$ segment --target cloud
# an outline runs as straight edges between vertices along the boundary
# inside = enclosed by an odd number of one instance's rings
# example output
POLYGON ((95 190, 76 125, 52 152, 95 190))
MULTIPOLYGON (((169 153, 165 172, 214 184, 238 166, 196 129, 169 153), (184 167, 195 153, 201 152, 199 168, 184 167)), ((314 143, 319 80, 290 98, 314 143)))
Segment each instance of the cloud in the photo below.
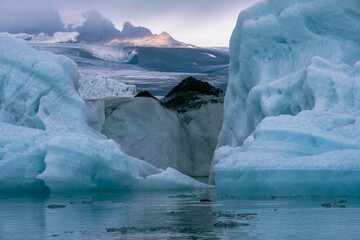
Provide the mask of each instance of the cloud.
POLYGON ((0 11, 0 32, 17 33, 22 33, 35 34, 43 32, 51 34, 63 30, 63 24, 60 17, 58 13, 55 9, 51 8, 44 8, 42 9, 21 9, 5 11, 3 10, 0 11))
POLYGON ((96 42, 101 41, 107 39, 112 36, 116 38, 120 33, 115 27, 112 22, 104 17, 101 13, 96 10, 92 10, 86 12, 81 15, 86 18, 86 21, 81 25, 72 30, 79 32, 79 37, 78 35, 77 41, 96 42))

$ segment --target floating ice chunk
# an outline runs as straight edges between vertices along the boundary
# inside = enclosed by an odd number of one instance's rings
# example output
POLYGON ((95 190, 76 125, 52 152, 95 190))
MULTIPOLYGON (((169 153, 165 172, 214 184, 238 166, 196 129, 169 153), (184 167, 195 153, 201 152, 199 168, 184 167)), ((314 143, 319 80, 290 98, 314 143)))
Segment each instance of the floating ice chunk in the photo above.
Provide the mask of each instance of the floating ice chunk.
POLYGON ((67 134, 65 139, 61 136, 51 138, 46 144, 47 153, 45 159, 46 168, 37 178, 43 180, 50 189, 54 192, 76 191, 99 190, 121 190, 134 188, 134 182, 139 178, 160 172, 157 168, 147 163, 125 155, 112 140, 100 140, 83 135, 75 134, 67 134))
POLYGON ((160 173, 148 176, 144 185, 146 188, 148 185, 148 188, 153 189, 169 189, 173 188, 180 189, 208 189, 216 187, 214 186, 205 184, 198 181, 190 177, 184 175, 178 171, 170 167, 160 173))

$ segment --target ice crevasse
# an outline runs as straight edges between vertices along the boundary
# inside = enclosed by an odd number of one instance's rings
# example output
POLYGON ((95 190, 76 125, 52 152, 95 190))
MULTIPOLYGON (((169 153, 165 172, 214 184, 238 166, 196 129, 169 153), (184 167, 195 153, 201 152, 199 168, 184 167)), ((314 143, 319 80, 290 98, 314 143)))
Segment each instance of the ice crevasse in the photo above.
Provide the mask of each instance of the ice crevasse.
POLYGON ((218 191, 238 195, 353 195, 360 196, 360 4, 358 0, 325 0, 321 1, 309 0, 264 0, 240 13, 230 41, 230 66, 229 81, 224 104, 224 120, 213 162, 214 178, 218 191))
POLYGON ((7 191, 51 191, 56 192, 75 191, 140 189, 176 189, 207 188, 208 186, 200 183, 170 168, 163 170, 157 168, 141 160, 128 156, 121 151, 121 147, 112 140, 108 139, 89 127, 87 109, 84 102, 75 89, 79 87, 77 67, 73 61, 63 56, 58 56, 48 52, 40 52, 30 47, 25 41, 2 36, 0 36, 0 192, 7 191))

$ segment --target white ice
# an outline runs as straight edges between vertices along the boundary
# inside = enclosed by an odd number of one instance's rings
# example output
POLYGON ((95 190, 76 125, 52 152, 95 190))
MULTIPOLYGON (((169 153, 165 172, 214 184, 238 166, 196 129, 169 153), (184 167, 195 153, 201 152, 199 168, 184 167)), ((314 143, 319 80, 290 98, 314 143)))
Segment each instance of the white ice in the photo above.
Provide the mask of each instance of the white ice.
POLYGON ((101 76, 97 75, 92 75, 81 73, 79 79, 79 87, 78 91, 81 97, 85 100, 90 100, 106 98, 115 97, 133 97, 136 93, 136 89, 135 85, 128 85, 113 79, 109 78, 105 78, 101 76))
POLYGON ((224 121, 214 161, 215 182, 219 191, 240 195, 360 195, 360 60, 360 3, 356 0, 343 1, 337 0, 317 1, 313 0, 295 1, 274 0, 261 2, 240 13, 237 24, 231 37, 230 48, 231 59, 229 81, 225 100, 224 121))
POLYGON ((32 34, 20 33, 16 34, 4 33, 0 33, 0 35, 26 40, 32 43, 71 43, 76 42, 77 38, 79 34, 78 32, 56 32, 52 35, 50 35, 46 33, 32 34))

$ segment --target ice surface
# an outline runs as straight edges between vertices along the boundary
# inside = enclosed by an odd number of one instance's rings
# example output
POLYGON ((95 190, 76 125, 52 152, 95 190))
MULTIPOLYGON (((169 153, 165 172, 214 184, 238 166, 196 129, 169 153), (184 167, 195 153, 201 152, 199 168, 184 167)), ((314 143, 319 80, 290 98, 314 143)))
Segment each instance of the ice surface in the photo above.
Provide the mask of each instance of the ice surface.
MULTIPOLYGON (((63 56, 58 56, 48 52, 40 52, 28 46, 25 41, 1 36, 0 41, 0 186, 0 191, 39 191, 50 190, 54 192, 74 191, 135 189, 146 187, 151 189, 153 184, 146 182, 146 177, 160 173, 159 169, 145 162, 127 155, 122 152, 119 145, 94 131, 88 124, 88 119, 87 107, 76 91, 78 84, 78 74, 76 64, 71 60, 63 56)), ((189 185, 188 177, 173 171, 165 176, 156 175, 157 180, 155 189, 161 181, 169 188, 179 188, 179 183, 183 177, 182 187, 191 188, 204 188, 204 184, 194 181, 189 185), (173 174, 177 181, 176 186, 169 183, 169 175, 173 174)))
POLYGON ((230 42, 230 53, 231 59, 229 81, 225 100, 224 121, 214 161, 215 182, 219 191, 248 195, 278 194, 283 195, 310 194, 317 195, 360 195, 360 141, 358 137, 360 133, 360 105, 360 6, 357 0, 343 1, 334 0, 318 1, 309 0, 301 1, 277 1, 263 1, 244 11, 240 14, 230 42))
POLYGON ((88 45, 89 51, 94 57, 101 59, 107 62, 128 63, 130 62, 137 53, 135 49, 128 49, 120 47, 116 47, 99 45, 88 45))
POLYGON ((146 161, 155 166, 163 169, 171 167, 191 176, 208 176, 210 171, 211 160, 221 126, 222 107, 222 103, 213 103, 204 104, 198 109, 190 110, 184 113, 178 113, 162 106, 156 99, 141 97, 135 98, 123 98, 111 99, 104 101, 87 101, 88 106, 93 117, 91 123, 92 127, 120 144, 125 153, 146 161))
POLYGON ((12 34, 5 32, 4 33, 0 33, 0 35, 26 40, 32 43, 64 43, 75 42, 79 33, 77 32, 55 32, 54 34, 50 35, 46 33, 33 34, 29 34, 23 33, 12 34))
POLYGON ((136 87, 133 85, 128 85, 110 78, 105 78, 101 76, 97 75, 92 75, 81 73, 79 79, 79 89, 78 91, 81 97, 86 100, 106 98, 115 97, 131 97, 136 95, 136 87))

